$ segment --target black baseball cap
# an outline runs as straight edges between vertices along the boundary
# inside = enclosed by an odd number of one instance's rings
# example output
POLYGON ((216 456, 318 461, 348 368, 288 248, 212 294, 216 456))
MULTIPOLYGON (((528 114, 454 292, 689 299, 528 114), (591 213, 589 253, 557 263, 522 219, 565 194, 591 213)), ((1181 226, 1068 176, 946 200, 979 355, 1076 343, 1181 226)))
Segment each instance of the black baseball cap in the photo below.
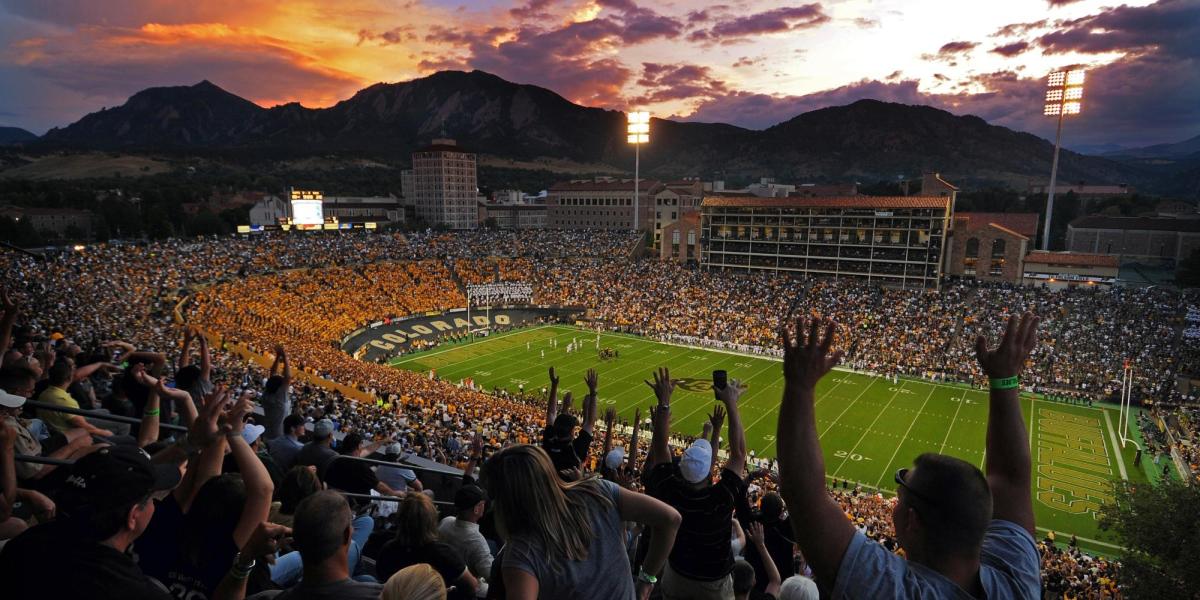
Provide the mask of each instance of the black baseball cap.
POLYGON ((58 504, 68 513, 85 509, 101 509, 115 507, 142 499, 157 491, 171 490, 179 484, 181 477, 178 467, 173 464, 153 464, 148 454, 136 446, 120 445, 101 449, 77 460, 65 480, 58 504))
POLYGON ((464 510, 472 508, 482 501, 486 500, 486 495, 483 489, 476 485, 470 484, 461 486, 455 493, 454 498, 454 504, 457 509, 464 510))

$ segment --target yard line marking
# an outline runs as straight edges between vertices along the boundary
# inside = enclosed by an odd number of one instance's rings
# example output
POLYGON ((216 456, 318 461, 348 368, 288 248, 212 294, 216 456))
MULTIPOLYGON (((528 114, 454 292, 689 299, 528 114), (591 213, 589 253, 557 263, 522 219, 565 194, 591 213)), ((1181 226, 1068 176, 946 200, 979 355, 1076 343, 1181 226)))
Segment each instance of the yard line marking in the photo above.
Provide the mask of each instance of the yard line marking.
MULTIPOLYGON (((814 406, 830 394, 846 380, 842 379, 842 381, 837 382, 834 386, 830 388, 818 398, 814 402, 814 406)), ((759 422, 772 414, 771 411, 768 410, 761 416, 748 426, 744 428, 747 432, 759 422)))
POLYGON ((920 420, 920 415, 934 392, 937 388, 931 385, 930 391, 914 419, 902 437, 893 454, 884 465, 884 469, 874 487, 878 488, 883 479, 907 438, 916 422, 920 420))
POLYGON ((1128 481, 1128 474, 1123 459, 1121 449, 1118 445, 1116 437, 1113 428, 1113 424, 1108 410, 1103 411, 1106 424, 1107 424, 1109 437, 1111 441, 1113 449, 1117 457, 1117 462, 1120 474, 1123 480, 1128 481))
MULTIPOLYGON (((824 431, 819 434, 818 439, 820 440, 840 419, 871 387, 881 379, 878 376, 865 386, 862 392, 851 401, 843 410, 830 424, 824 431)), ((904 387, 902 383, 900 387, 904 387)))
POLYGON ((943 453, 954 425, 957 420, 958 415, 966 399, 967 390, 964 388, 962 397, 960 399, 951 423, 947 430, 947 431, 938 453, 941 454, 943 453))
POLYGON ((844 457, 837 470, 835 470, 834 475, 836 477, 854 452, 871 431, 871 428, 877 423, 879 419, 887 410, 894 401, 900 394, 907 382, 901 383, 887 403, 877 414, 870 424, 864 430, 862 435, 853 447, 847 453, 846 457, 844 457))

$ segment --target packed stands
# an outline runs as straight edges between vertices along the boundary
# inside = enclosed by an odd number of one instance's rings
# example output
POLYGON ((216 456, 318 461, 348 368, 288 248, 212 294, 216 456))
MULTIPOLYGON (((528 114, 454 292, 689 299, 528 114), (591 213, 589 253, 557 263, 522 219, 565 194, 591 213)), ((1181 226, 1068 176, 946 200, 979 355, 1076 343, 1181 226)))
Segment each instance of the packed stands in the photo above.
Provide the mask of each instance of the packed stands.
MULTIPOLYGON (((48 587, 32 563, 52 540, 82 539, 80 557, 108 570, 82 569, 79 580, 103 587, 119 580, 153 598, 162 593, 143 573, 179 595, 228 598, 282 589, 292 597, 316 597, 325 585, 348 597, 377 597, 429 574, 412 568, 429 563, 451 595, 502 594, 506 583, 524 580, 496 566, 486 573, 428 528, 429 510, 418 476, 351 467, 334 456, 367 456, 391 461, 411 453, 469 471, 447 514, 486 542, 501 542, 492 519, 525 541, 493 565, 519 564, 549 590, 624 576, 637 595, 650 590, 661 571, 665 590, 710 583, 690 575, 672 547, 636 549, 637 531, 662 531, 658 540, 703 538, 685 508, 672 509, 666 480, 639 477, 645 464, 669 465, 700 442, 665 429, 641 445, 617 435, 632 457, 612 467, 598 443, 581 444, 573 422, 592 437, 597 415, 552 415, 543 396, 496 397, 416 374, 356 360, 337 346, 344 335, 373 320, 465 305, 461 285, 499 280, 533 282, 538 303, 582 305, 604 326, 651 336, 778 355, 780 315, 823 315, 835 320, 848 365, 870 371, 988 383, 973 355, 976 334, 994 337, 1009 316, 1028 310, 1042 316, 1040 337, 1025 377, 1037 390, 1100 399, 1116 391, 1111 376, 1127 358, 1138 363, 1136 395, 1166 407, 1185 402, 1171 387, 1175 375, 1196 372, 1195 358, 1178 342, 1188 299, 1166 290, 1069 291, 949 283, 940 291, 884 289, 854 282, 724 274, 630 257, 636 238, 624 233, 535 231, 470 233, 282 235, 102 245, 52 254, 41 260, 13 253, 3 255, 4 333, 0 387, 13 396, 56 401, 141 420, 125 433, 105 431, 103 419, 80 422, 13 406, 0 440, 23 453, 79 461, 80 477, 105 477, 119 463, 145 476, 125 483, 139 498, 112 492, 112 507, 142 520, 133 528, 80 520, 98 509, 64 490, 73 466, 20 467, 4 502, 25 507, 23 515, 0 514, 0 531, 6 539, 37 531, 17 544, 22 560, 0 553, 5 582, 23 572, 15 597, 73 589, 63 581, 48 587), (537 560, 548 549, 562 556, 629 551, 635 560, 617 571, 562 570, 537 560), (531 511, 553 521, 535 523, 480 508, 484 492, 490 501, 557 499, 582 511, 531 511), (565 525, 597 532, 613 525, 625 533, 588 548, 582 539, 546 539, 546 532, 565 525), (318 492, 323 482, 347 492, 396 496, 401 506, 369 513, 374 504, 318 492), (177 538, 181 549, 141 560, 106 555, 100 545, 160 549, 177 538), (369 581, 380 557, 397 567, 387 586, 369 581), (514 491, 486 477, 489 471, 530 482, 514 491), (601 470, 611 482, 562 483, 601 470), (119 449, 133 446, 155 455, 155 464, 119 449), (154 464, 189 465, 180 479, 154 464), (485 480, 475 488, 474 467, 485 461, 485 480), (187 435, 159 427, 170 423, 187 428, 187 435), (541 442, 550 455, 525 448, 541 442)), ((1117 564, 1042 542, 1038 545, 1044 593, 1086 598, 1119 597, 1117 564)), ((779 472, 773 463, 717 472, 737 505, 738 528, 763 522, 766 550, 779 517, 779 472)), ((859 531, 892 552, 901 546, 891 520, 898 499, 837 485, 828 494, 859 531)), ((784 597, 814 571, 800 558, 759 570, 752 588, 784 597)), ((1197 434, 1195 410, 1165 410, 1160 422, 1191 440, 1197 434)), ((756 543, 745 542, 729 556, 755 554, 756 543)), ((1164 453, 1171 442, 1164 436, 1154 441, 1164 453)), ((730 574, 731 589, 746 583, 730 574)))

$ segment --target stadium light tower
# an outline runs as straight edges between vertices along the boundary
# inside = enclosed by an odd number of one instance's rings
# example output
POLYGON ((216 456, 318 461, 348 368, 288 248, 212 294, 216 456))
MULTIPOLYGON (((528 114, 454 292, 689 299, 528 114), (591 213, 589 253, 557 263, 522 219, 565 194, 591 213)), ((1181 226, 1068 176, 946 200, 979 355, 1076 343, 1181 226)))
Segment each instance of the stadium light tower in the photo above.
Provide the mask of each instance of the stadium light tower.
POLYGON ((1050 73, 1047 79, 1047 90, 1045 98, 1044 116, 1056 116, 1058 120, 1057 125, 1056 137, 1048 195, 1043 233, 1042 249, 1048 251, 1050 239, 1050 228, 1055 192, 1063 122, 1065 115, 1080 115, 1085 72, 1082 68, 1050 73))
POLYGON ((639 182, 640 158, 640 145, 649 141, 649 128, 650 114, 645 111, 634 111, 627 114, 627 142, 635 146, 635 168, 633 209, 634 213, 633 227, 635 231, 639 230, 640 197, 639 182))

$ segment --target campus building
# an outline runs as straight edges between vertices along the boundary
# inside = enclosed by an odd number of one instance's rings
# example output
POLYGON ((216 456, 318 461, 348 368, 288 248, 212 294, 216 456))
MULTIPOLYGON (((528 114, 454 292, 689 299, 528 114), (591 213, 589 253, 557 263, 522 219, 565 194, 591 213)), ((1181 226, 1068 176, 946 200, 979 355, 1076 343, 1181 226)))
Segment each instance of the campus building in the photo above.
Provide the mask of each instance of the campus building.
POLYGON ((950 275, 987 281, 1002 281, 1015 284, 1020 282, 1023 275, 1023 262, 1025 255, 1035 246, 1039 217, 1038 213, 972 213, 960 212, 954 214, 953 225, 947 252, 946 273, 950 275))
POLYGON ((1174 264, 1190 256, 1193 251, 1200 248, 1200 218, 1122 217, 1091 215, 1076 219, 1068 225, 1066 247, 1069 251, 1078 252, 1117 255, 1123 260, 1134 262, 1174 264))
POLYGON ((1034 251, 1025 256, 1022 283, 1029 285, 1045 286, 1051 289, 1059 289, 1083 286, 1111 287, 1118 280, 1119 262, 1116 256, 1086 253, 1034 251))
POLYGON ((942 273, 942 258, 955 195, 895 197, 806 197, 706 196, 701 206, 701 265, 707 269, 760 270, 837 277, 854 277, 885 285, 908 287, 937 287, 942 273))
MULTIPOLYGON (((628 230, 634 228, 634 185, 632 180, 599 179, 595 180, 578 180, 555 183, 549 190, 546 205, 546 227, 556 229, 587 229, 628 230)), ((644 231, 653 229, 656 224, 657 195, 667 190, 665 185, 655 180, 639 180, 638 185, 638 228, 644 231)))
POLYGON ((412 181, 412 194, 416 217, 428 225, 444 224, 453 229, 473 229, 477 226, 478 210, 477 162, 475 154, 464 150, 451 139, 434 139, 431 144, 412 153, 413 170, 412 181))

